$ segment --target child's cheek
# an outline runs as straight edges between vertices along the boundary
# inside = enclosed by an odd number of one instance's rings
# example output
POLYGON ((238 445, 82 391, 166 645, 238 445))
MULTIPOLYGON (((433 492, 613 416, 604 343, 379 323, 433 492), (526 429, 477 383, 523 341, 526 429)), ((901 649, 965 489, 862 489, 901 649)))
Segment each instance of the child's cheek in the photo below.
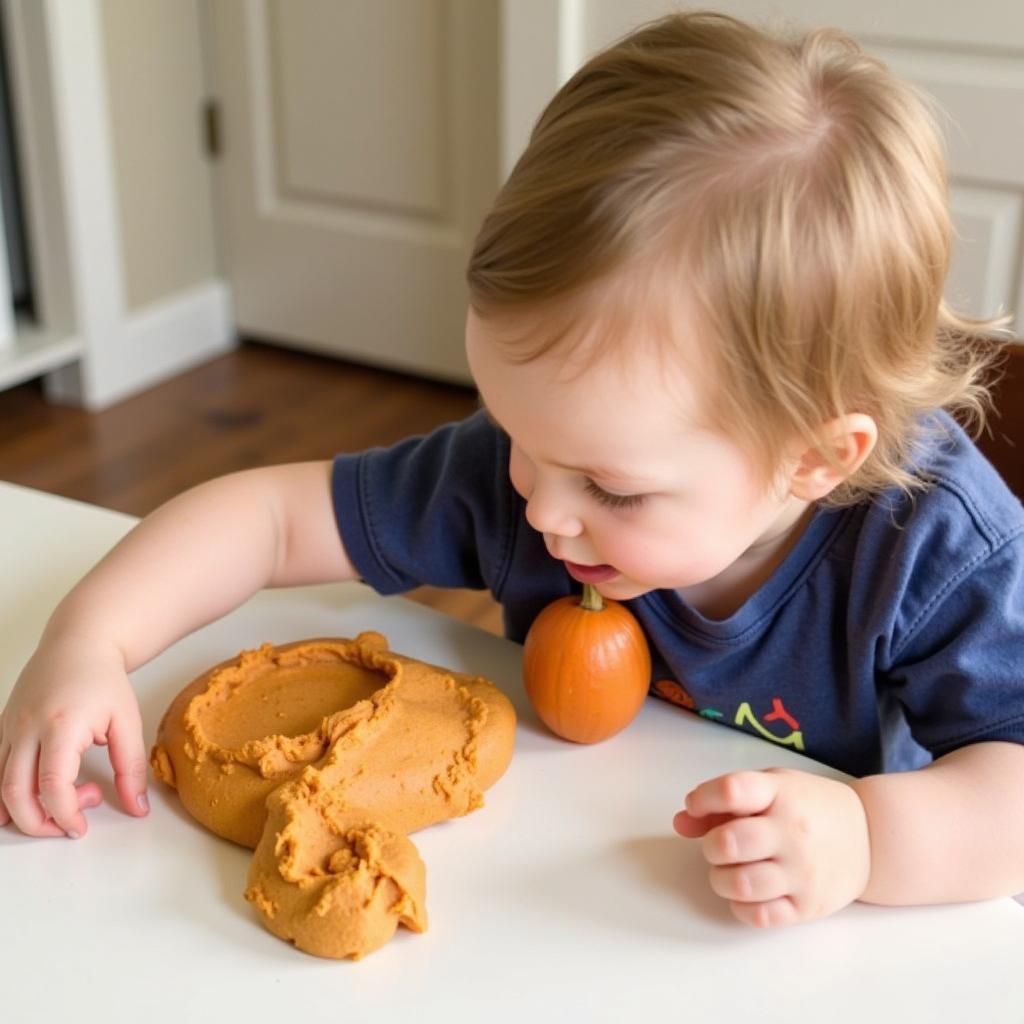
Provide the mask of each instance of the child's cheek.
POLYGON ((679 537, 653 536, 623 524, 616 530, 604 529, 599 547, 601 560, 613 565, 629 578, 661 587, 686 585, 714 574, 715 558, 706 556, 692 545, 679 542, 679 537))
POLYGON ((532 493, 533 487, 533 472, 528 460, 522 454, 516 446, 512 445, 510 450, 509 467, 510 482, 515 490, 523 499, 528 501, 532 493))
POLYGON ((611 524, 604 522, 600 530, 600 535, 593 538, 600 556, 600 560, 614 566, 627 576, 639 579, 647 579, 658 574, 659 568, 664 566, 665 552, 655 550, 635 529, 631 529, 629 524, 620 522, 611 524))

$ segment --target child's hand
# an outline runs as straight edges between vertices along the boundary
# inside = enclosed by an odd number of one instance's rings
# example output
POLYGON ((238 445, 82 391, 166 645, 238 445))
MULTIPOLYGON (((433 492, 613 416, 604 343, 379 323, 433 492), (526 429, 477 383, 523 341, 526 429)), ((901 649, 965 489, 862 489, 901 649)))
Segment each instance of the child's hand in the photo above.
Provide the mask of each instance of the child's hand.
POLYGON ((763 928, 812 920, 836 912, 858 898, 867 887, 871 864, 867 817, 859 797, 849 785, 800 771, 769 769, 730 773, 700 784, 686 796, 685 809, 676 815, 673 823, 677 833, 690 838, 702 837, 703 855, 710 865, 710 888, 728 901, 738 920, 763 928))
POLYGON ((127 676, 122 655, 114 648, 104 648, 87 639, 64 636, 40 646, 23 671, 0 718, 0 826, 12 820, 20 830, 31 836, 83 836, 88 828, 82 810, 102 803, 99 789, 94 782, 75 787, 82 754, 94 743, 108 746, 120 802, 131 815, 144 816, 148 809, 145 800, 147 766, 138 705, 127 676))

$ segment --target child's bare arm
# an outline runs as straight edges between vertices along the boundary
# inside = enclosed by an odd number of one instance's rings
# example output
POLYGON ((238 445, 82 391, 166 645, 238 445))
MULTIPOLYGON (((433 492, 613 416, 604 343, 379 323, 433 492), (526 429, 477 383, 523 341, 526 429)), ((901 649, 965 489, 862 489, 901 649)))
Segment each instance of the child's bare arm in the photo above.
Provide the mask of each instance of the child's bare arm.
POLYGON ((182 636, 228 612, 264 587, 348 579, 354 575, 335 526, 330 495, 330 463, 291 464, 241 472, 212 480, 175 498, 149 516, 103 559, 59 605, 48 629, 88 631, 116 644, 124 656, 127 672, 139 667, 182 636))
POLYGON ((146 518, 66 596, 52 615, 36 651, 19 678, 0 719, 0 825, 11 819, 27 835, 85 834, 86 822, 80 808, 98 803, 98 790, 91 784, 75 790, 81 755, 92 743, 107 744, 121 803, 130 814, 144 814, 146 757, 137 703, 126 676, 177 640, 233 609, 263 587, 352 579, 356 574, 339 538, 330 497, 330 462, 278 466, 236 473, 210 481, 175 498, 146 518))
POLYGON ((963 746, 921 770, 866 777, 853 784, 866 810, 869 823, 872 868, 869 884, 860 898, 866 902, 896 905, 973 901, 1024 893, 1024 804, 1020 795, 1024 787, 1024 745, 992 741, 963 746))

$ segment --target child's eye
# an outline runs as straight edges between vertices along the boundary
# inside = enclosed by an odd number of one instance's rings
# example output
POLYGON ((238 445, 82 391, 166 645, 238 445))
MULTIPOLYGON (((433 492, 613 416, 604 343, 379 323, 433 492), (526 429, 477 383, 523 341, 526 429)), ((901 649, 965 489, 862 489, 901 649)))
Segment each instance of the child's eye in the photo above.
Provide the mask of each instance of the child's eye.
POLYGON ((608 507, 620 509, 636 507, 642 503, 646 496, 642 494, 621 495, 609 493, 596 484, 593 480, 586 478, 585 488, 586 492, 595 498, 599 503, 608 507))

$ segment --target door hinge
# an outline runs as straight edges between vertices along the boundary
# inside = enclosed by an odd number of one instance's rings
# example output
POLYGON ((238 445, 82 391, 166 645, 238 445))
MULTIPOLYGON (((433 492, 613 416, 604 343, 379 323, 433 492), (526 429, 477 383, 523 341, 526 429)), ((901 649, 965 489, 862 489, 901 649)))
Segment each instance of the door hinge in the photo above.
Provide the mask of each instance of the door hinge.
POLYGON ((206 155, 213 160, 221 155, 221 128, 220 105, 217 100, 212 98, 204 101, 202 110, 203 132, 203 144, 206 155))

